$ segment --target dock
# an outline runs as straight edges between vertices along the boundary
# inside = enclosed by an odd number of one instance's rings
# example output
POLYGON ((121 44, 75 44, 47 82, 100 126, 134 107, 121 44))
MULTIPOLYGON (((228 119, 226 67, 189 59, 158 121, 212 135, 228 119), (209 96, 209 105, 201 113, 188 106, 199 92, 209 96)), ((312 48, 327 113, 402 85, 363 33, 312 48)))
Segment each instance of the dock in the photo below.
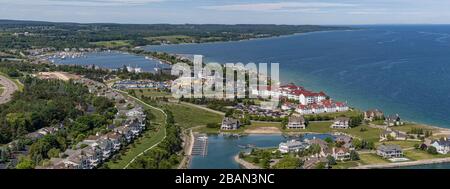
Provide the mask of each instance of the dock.
POLYGON ((193 156, 203 156, 203 157, 207 156, 208 148, 208 138, 207 136, 202 134, 197 134, 199 135, 194 135, 194 142, 191 154, 193 156))

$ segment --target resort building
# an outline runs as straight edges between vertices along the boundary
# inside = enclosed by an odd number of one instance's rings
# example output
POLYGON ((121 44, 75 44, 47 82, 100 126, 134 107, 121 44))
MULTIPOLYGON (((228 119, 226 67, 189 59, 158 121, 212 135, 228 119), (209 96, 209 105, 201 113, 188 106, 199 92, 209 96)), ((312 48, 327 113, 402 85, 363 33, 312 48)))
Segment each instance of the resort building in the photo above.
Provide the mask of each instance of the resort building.
POLYGON ((298 105, 295 111, 300 114, 304 115, 311 114, 317 114, 331 112, 342 112, 347 111, 350 109, 349 108, 345 103, 341 102, 337 102, 330 100, 323 100, 319 102, 307 105, 301 105, 303 104, 298 105))
POLYGON ((300 86, 297 86, 293 84, 287 84, 289 85, 284 85, 279 87, 279 91, 272 91, 270 87, 259 86, 258 90, 254 90, 251 94, 261 96, 275 96, 286 97, 289 99, 298 101, 300 104, 305 105, 316 103, 326 99, 327 95, 323 92, 315 92, 309 91, 300 86))
POLYGON ((278 150, 282 153, 298 152, 299 151, 307 148, 309 146, 305 143, 300 141, 294 140, 289 140, 291 141, 284 142, 279 144, 279 146, 278 150))
POLYGON ((448 154, 446 153, 450 152, 450 140, 449 140, 446 138, 441 138, 443 139, 433 141, 431 144, 431 146, 435 147, 438 153, 443 154, 448 154))
POLYGON ((339 117, 335 119, 333 123, 330 127, 334 129, 348 129, 349 127, 350 122, 350 118, 344 117, 339 117))
POLYGON ((305 129, 306 127, 306 122, 303 116, 299 116, 293 115, 294 116, 290 116, 289 119, 287 127, 289 129, 305 129))
POLYGON ((368 110, 364 112, 364 120, 371 121, 382 119, 383 119, 384 115, 385 114, 381 111, 377 109, 370 109, 372 110, 368 110))
POLYGON ((285 102, 287 103, 283 103, 281 106, 281 109, 285 111, 295 109, 296 105, 296 104, 288 102, 285 102))
POLYGON ((240 124, 239 120, 229 117, 225 117, 222 122, 221 126, 221 130, 235 130, 239 129, 240 125, 240 124))
POLYGON ((403 152, 400 146, 396 145, 382 145, 377 148, 377 155, 381 156, 382 157, 387 159, 392 158, 396 158, 403 157, 403 152))

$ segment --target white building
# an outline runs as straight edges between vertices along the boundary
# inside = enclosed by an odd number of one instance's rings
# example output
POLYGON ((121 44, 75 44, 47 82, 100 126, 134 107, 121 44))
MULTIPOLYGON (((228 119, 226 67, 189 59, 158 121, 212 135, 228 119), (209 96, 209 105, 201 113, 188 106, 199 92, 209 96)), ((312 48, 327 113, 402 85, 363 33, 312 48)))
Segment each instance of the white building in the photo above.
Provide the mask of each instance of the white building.
POLYGON ((290 116, 289 119, 287 126, 288 129, 304 129, 306 128, 306 124, 305 120, 303 116, 298 116, 292 115, 294 116, 290 116))
POLYGON ((350 118, 344 117, 340 117, 336 118, 331 126, 331 128, 336 129, 348 129, 349 127, 350 122, 350 118))
POLYGON ((279 146, 278 150, 282 153, 297 152, 301 150, 305 149, 309 146, 307 144, 296 140, 289 140, 291 141, 284 142, 279 144, 279 146))
POLYGON ((438 153, 443 154, 448 154, 446 153, 450 152, 450 140, 449 140, 446 138, 438 140, 437 140, 431 143, 431 146, 435 147, 438 153))

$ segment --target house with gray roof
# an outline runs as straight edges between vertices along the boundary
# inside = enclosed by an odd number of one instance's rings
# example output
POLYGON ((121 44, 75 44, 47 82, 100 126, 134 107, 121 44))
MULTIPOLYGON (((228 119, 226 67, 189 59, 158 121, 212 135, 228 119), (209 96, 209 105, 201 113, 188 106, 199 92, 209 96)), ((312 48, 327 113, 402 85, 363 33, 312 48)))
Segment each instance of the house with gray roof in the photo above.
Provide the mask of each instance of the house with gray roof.
POLYGON ((392 158, 396 158, 403 157, 403 151, 400 146, 396 145, 380 145, 377 149, 377 155, 381 156, 382 157, 387 159, 392 158))
POLYGON ((389 126, 396 126, 403 125, 403 121, 402 123, 400 116, 397 114, 393 115, 390 115, 385 118, 385 124, 389 126))
POLYGON ((370 109, 372 110, 368 110, 364 112, 364 120, 370 121, 379 120, 377 119, 382 119, 384 117, 384 113, 381 111, 377 109, 370 109))
POLYGON ((346 117, 337 117, 334 121, 332 125, 330 127, 334 129, 348 129, 350 124, 350 118, 346 117))
POLYGON ((294 116, 290 116, 289 119, 287 126, 288 129, 304 129, 306 128, 306 124, 305 120, 303 116, 299 116, 293 115, 294 116))
POLYGON ((431 146, 435 147, 438 153, 442 154, 446 154, 450 152, 450 140, 447 138, 441 138, 443 139, 436 140, 431 142, 431 146))
POLYGON ((380 135, 380 141, 385 141, 390 139, 397 140, 407 140, 408 136, 405 132, 398 131, 396 130, 389 129, 382 131, 382 133, 380 135))
POLYGON ((279 146, 278 150, 282 153, 298 152, 299 151, 307 148, 310 146, 307 143, 295 140, 288 140, 290 141, 280 143, 279 146))
POLYGON ((221 127, 222 130, 235 130, 239 129, 240 125, 240 124, 239 120, 229 117, 225 117, 222 122, 221 127))

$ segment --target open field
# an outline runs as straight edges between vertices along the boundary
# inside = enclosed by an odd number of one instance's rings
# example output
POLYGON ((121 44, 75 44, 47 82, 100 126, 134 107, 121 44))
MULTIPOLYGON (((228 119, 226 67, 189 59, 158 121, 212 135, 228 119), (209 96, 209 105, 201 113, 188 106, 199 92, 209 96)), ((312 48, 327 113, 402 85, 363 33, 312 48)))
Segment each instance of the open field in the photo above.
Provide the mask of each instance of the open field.
POLYGON ((183 35, 168 35, 170 36, 166 36, 150 37, 146 37, 145 39, 152 42, 168 42, 173 44, 186 43, 191 43, 193 39, 192 37, 183 35))
POLYGON ((425 151, 418 150, 416 149, 412 149, 414 150, 409 150, 404 152, 404 155, 410 159, 413 160, 423 160, 428 159, 445 158, 450 157, 450 154, 430 154, 425 151))
POLYGON ((143 94, 146 97, 172 97, 172 95, 170 93, 159 91, 152 89, 135 89, 134 91, 137 97, 141 97, 143 94))
POLYGON ((171 103, 167 103, 166 105, 170 111, 174 114, 175 122, 184 128, 189 128, 197 126, 205 125, 209 123, 220 123, 222 120, 223 116, 218 114, 213 113, 208 111, 183 104, 171 103))
POLYGON ((380 145, 384 143, 385 144, 393 144, 398 145, 402 148, 404 149, 407 148, 413 148, 415 144, 420 144, 423 142, 419 141, 382 141, 384 142, 380 142, 376 143, 376 146, 380 145))
POLYGON ((114 40, 112 41, 106 41, 92 42, 91 44, 98 46, 109 48, 124 47, 126 47, 131 46, 130 41, 126 40, 114 40))
POLYGON ((366 154, 360 154, 360 158, 359 162, 364 165, 373 164, 389 163, 391 162, 387 160, 382 158, 379 156, 373 153, 370 153, 366 154))
POLYGON ((37 75, 38 78, 43 79, 57 79, 65 81, 67 81, 71 79, 80 79, 81 77, 77 75, 68 73, 66 72, 39 72, 37 75))
POLYGON ((355 167, 358 166, 358 162, 354 161, 348 161, 344 162, 337 162, 337 165, 333 165, 332 168, 333 169, 347 169, 351 167, 355 167))
POLYGON ((434 132, 436 132, 440 130, 440 129, 437 128, 424 125, 408 123, 406 124, 401 126, 397 126, 393 127, 392 128, 396 130, 407 132, 411 131, 413 129, 421 129, 430 130, 434 132))

